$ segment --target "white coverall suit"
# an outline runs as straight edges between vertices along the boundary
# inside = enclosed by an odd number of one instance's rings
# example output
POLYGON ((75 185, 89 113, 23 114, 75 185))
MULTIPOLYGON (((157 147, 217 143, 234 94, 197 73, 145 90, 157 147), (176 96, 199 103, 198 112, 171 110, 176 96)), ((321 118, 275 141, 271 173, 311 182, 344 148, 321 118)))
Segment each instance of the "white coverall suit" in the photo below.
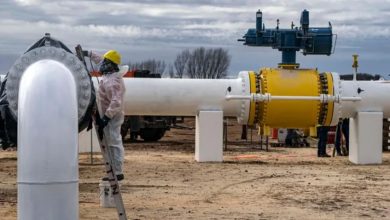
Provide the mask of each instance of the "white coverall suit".
POLYGON ((123 74, 127 72, 128 68, 127 66, 121 66, 119 72, 115 72, 111 74, 107 74, 103 75, 101 79, 99 84, 98 95, 98 102, 100 105, 100 110, 101 116, 105 115, 110 118, 110 119, 107 125, 104 129, 104 135, 107 144, 111 153, 112 159, 113 168, 116 175, 123 174, 122 166, 124 159, 124 149, 122 141, 121 132, 121 126, 124 120, 123 101, 125 90, 123 78, 123 74))

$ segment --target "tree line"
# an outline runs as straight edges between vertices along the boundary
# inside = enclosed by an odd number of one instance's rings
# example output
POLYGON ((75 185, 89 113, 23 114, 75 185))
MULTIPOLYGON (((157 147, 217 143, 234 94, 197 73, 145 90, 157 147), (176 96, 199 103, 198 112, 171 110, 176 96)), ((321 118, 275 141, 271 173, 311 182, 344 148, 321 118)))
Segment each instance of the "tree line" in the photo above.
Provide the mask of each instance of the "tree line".
MULTIPOLYGON (((356 80, 379 80, 383 77, 382 76, 378 74, 362 73, 357 73, 356 78, 356 80)), ((353 80, 353 74, 342 74, 344 75, 340 75, 340 79, 345 80, 353 80)))
POLYGON ((230 64, 231 58, 227 50, 222 48, 208 48, 200 47, 193 50, 186 49, 178 53, 173 63, 167 65, 165 61, 153 59, 146 60, 142 62, 128 63, 130 69, 147 70, 151 71, 151 73, 157 73, 164 74, 172 78, 202 78, 211 79, 226 78, 230 64))

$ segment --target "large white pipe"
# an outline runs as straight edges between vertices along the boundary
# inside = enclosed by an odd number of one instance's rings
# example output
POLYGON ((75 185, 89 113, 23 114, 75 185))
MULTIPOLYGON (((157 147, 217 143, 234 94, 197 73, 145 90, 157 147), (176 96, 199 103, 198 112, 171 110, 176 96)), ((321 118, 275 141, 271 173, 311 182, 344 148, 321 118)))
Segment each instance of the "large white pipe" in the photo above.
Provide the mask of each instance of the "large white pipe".
POLYGON ((41 60, 29 66, 25 71, 20 82, 18 106, 18 164, 17 168, 18 194, 18 219, 25 220, 51 220, 55 219, 62 220, 78 219, 79 215, 78 206, 78 152, 77 148, 78 126, 77 98, 75 80, 69 69, 59 62, 51 60, 41 60))
POLYGON ((340 92, 342 96, 352 96, 361 97, 361 101, 353 102, 341 102, 341 113, 340 118, 346 118, 355 117, 357 112, 383 112, 384 118, 390 118, 390 102, 389 98, 390 94, 390 83, 385 81, 341 81, 340 92))
POLYGON ((124 101, 125 101, 125 115, 156 115, 189 116, 195 116, 199 110, 222 110, 225 116, 233 116, 246 123, 250 100, 234 100, 228 101, 225 97, 228 93, 228 88, 230 88, 230 95, 250 95, 250 91, 249 80, 247 72, 242 72, 237 79, 162 79, 124 78, 126 90, 124 101))
POLYGON ((137 115, 141 115, 156 114, 157 111, 162 115, 173 115, 192 116, 196 115, 197 111, 202 109, 213 110, 223 110, 226 116, 238 116, 240 108, 240 101, 226 101, 225 98, 229 85, 232 89, 232 93, 236 93, 240 94, 241 90, 241 83, 239 79, 223 79, 219 80, 199 79, 149 79, 134 78, 130 79, 125 79, 126 90, 125 99, 125 108, 126 112, 137 115))

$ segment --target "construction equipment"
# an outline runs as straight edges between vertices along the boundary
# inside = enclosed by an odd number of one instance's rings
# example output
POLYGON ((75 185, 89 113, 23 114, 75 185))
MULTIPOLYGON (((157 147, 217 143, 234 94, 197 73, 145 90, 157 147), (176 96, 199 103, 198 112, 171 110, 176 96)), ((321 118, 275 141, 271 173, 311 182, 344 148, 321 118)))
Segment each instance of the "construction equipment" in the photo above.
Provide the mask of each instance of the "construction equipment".
MULTIPOLYGON (((176 116, 140 116, 136 115, 132 116, 126 115, 123 123, 121 129, 121 133, 123 140, 130 132, 130 139, 134 141, 137 140, 138 135, 145 141, 156 141, 160 140, 171 127, 176 125, 176 116)), ((152 73, 148 70, 134 70, 129 72, 123 77, 146 78, 161 78, 161 73, 152 73)))
POLYGON ((278 128, 280 129, 276 129, 277 133, 277 135, 276 142, 269 144, 273 147, 309 147, 310 145, 308 141, 307 140, 307 135, 302 130, 298 129, 292 129, 278 128))
POLYGON ((306 137, 301 130, 297 129, 287 129, 287 133, 285 141, 286 146, 289 147, 309 147, 310 145, 306 139, 306 137))
MULTIPOLYGON (((97 104, 95 101, 91 116, 92 116, 93 121, 97 136, 97 137, 103 158, 108 180, 110 184, 116 207, 119 219, 120 220, 127 220, 127 218, 124 206, 122 197, 120 192, 120 188, 112 163, 112 156, 110 151, 106 143, 104 136, 103 128, 101 128, 97 122, 98 119, 100 119, 100 113, 99 113, 97 104)), ((75 49, 76 49, 76 53, 78 58, 85 64, 86 63, 84 58, 82 49, 80 45, 77 45, 75 49)), ((85 65, 86 70, 87 66, 85 65)))

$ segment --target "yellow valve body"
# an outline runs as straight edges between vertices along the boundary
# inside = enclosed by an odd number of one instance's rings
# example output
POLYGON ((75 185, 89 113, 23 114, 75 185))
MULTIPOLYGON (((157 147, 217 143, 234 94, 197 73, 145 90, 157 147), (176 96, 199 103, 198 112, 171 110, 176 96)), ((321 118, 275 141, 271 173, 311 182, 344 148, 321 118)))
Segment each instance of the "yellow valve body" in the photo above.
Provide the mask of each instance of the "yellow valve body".
POLYGON ((333 111, 333 103, 325 103, 321 104, 320 101, 310 100, 272 100, 272 96, 318 96, 322 93, 333 95, 333 81, 331 73, 322 73, 322 79, 316 69, 297 69, 265 68, 260 71, 260 75, 250 72, 249 76, 251 84, 251 94, 259 90, 255 89, 259 87, 262 94, 271 93, 271 102, 251 103, 248 125, 259 124, 266 127, 283 128, 305 128, 314 127, 320 124, 330 124, 333 111), (259 76, 261 80, 256 80, 259 76))
MULTIPOLYGON (((324 121, 325 123, 322 125, 328 126, 331 124, 334 110, 334 102, 330 102, 326 104, 328 105, 327 108, 326 117, 324 121)), ((328 94, 333 96, 334 94, 333 77, 331 73, 328 72, 323 74, 326 76, 327 80, 328 94)))

